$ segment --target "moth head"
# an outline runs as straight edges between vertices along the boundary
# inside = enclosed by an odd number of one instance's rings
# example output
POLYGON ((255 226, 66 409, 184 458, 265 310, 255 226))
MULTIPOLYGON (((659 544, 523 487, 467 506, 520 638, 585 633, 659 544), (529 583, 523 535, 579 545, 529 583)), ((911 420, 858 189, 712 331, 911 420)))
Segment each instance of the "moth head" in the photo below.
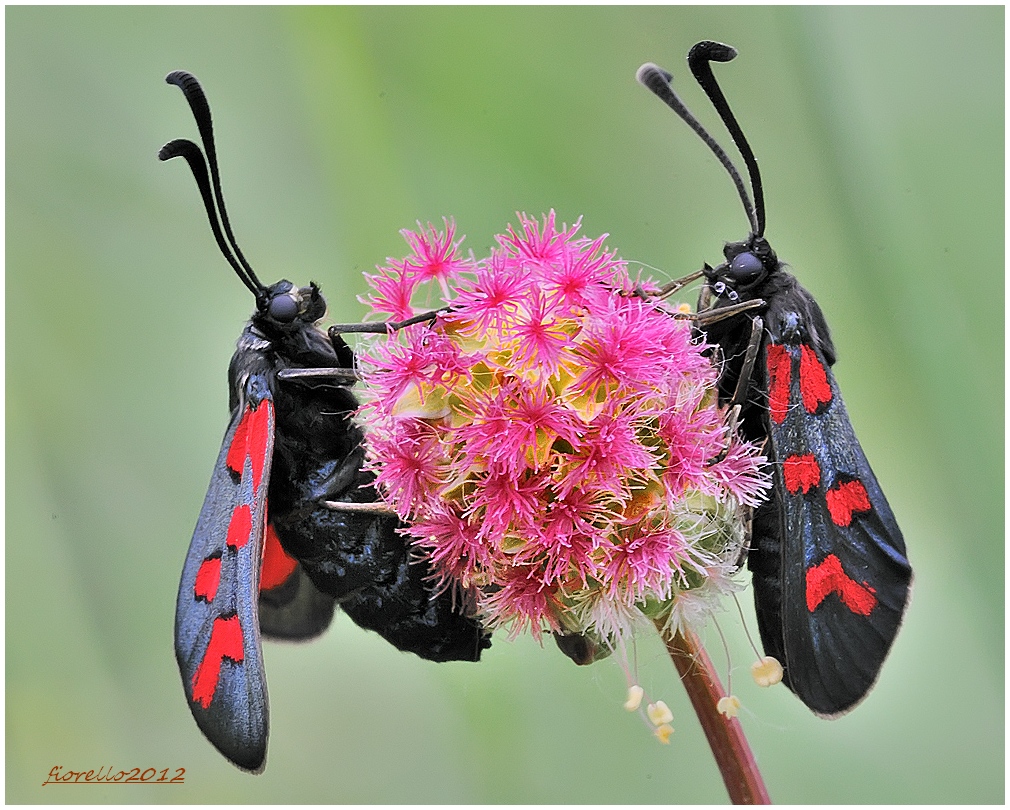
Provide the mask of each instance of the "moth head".
POLYGON ((751 236, 745 241, 727 243, 724 248, 725 262, 715 267, 706 266, 703 272, 713 291, 716 295, 736 301, 760 287, 770 275, 778 269, 779 263, 776 255, 764 237, 751 236))
POLYGON ((312 281, 307 287, 296 287, 291 281, 281 280, 265 290, 262 297, 257 296, 257 308, 259 317, 277 325, 291 324, 295 322, 314 323, 324 316, 326 309, 326 303, 317 285, 312 281))

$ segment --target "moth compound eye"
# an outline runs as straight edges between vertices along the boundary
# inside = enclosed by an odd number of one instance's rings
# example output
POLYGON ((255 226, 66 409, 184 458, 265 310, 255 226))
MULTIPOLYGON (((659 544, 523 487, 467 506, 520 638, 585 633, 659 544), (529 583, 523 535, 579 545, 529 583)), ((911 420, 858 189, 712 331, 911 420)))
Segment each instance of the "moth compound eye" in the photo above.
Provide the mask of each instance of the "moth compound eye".
POLYGON ((734 282, 739 285, 747 285, 759 279, 764 272, 764 267, 760 259, 753 252, 745 251, 734 257, 729 264, 728 271, 734 282))
POLYGON ((299 304, 292 295, 282 294, 271 299, 267 308, 267 314, 271 319, 281 323, 289 323, 295 320, 299 312, 299 304))

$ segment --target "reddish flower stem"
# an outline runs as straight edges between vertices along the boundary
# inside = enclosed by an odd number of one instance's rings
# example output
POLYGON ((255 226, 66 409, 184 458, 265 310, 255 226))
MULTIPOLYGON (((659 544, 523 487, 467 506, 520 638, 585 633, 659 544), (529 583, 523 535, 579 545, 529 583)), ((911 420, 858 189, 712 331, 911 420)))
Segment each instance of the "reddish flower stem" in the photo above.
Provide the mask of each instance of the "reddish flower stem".
POLYGON ((711 661, 696 635, 690 632, 678 632, 671 636, 663 618, 655 621, 671 658, 677 669, 707 738, 733 804, 771 804, 770 799, 739 720, 725 717, 716 710, 717 703, 726 693, 719 680, 711 661))

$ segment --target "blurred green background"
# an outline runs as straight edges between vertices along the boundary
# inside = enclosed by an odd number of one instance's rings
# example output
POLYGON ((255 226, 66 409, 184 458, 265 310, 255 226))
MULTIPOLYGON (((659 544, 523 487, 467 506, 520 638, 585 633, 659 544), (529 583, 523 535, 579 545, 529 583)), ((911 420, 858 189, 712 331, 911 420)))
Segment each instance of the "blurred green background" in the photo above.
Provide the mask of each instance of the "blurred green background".
MULTIPOLYGON (((797 803, 998 803, 1004 800, 1003 306, 1004 298, 1004 12, 1001 7, 853 8, 147 8, 15 7, 6 9, 6 419, 6 798, 8 802, 707 803, 727 799, 709 751, 661 646, 646 634, 637 650, 643 684, 673 707, 677 731, 667 748, 623 710, 624 675, 613 661, 577 669, 554 648, 499 637, 480 665, 433 665, 405 655, 339 617, 316 644, 267 648, 273 726, 267 770, 257 778, 237 771, 206 744, 187 711, 171 649, 177 577, 227 421, 226 363, 253 301, 218 254, 186 166, 154 159, 162 142, 197 134, 184 100, 161 80, 173 68, 198 74, 212 101, 230 216, 245 253, 263 278, 320 282, 335 320, 360 319, 361 272, 405 251, 398 229, 451 214, 479 254, 520 210, 583 219, 586 234, 606 232, 621 254, 672 278, 720 258, 722 241, 744 237, 746 223, 728 178, 691 132, 633 79, 642 61, 673 69, 680 91, 703 120, 724 136, 682 62, 691 43, 708 37, 734 44, 742 56, 717 71, 762 163, 769 211, 768 237, 826 310, 840 355, 837 372, 853 422, 904 530, 917 577, 910 612, 876 689, 854 713, 832 723, 815 718, 783 688, 760 691, 747 676, 751 657, 734 609, 722 616, 743 721, 774 800, 797 803), (184 787, 41 786, 54 765, 66 769, 187 768, 184 787)), ((712 628, 706 639, 725 676, 728 665, 712 628)))

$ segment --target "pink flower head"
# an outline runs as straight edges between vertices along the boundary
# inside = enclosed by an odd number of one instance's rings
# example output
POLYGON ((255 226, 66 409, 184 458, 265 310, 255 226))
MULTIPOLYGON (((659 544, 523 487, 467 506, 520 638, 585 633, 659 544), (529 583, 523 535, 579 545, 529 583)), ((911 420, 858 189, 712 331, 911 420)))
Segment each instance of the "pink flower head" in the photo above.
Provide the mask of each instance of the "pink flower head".
POLYGON ((580 228, 580 223, 576 223, 570 230, 562 226, 561 232, 557 231, 554 210, 544 217, 542 226, 534 219, 529 218, 526 214, 517 214, 520 222, 521 234, 509 224, 506 234, 496 237, 499 243, 505 251, 520 261, 529 260, 547 263, 557 262, 564 254, 566 247, 580 228))
POLYGON ((591 636, 610 650, 620 645, 635 616, 687 615, 698 590, 722 588, 740 556, 742 506, 758 504, 770 482, 757 449, 734 434, 715 400, 716 372, 686 323, 657 301, 634 292, 656 287, 647 280, 631 284, 625 263, 604 247, 605 237, 583 238, 580 224, 558 227, 553 211, 540 222, 521 214, 485 259, 460 259, 452 223, 403 232, 413 253, 370 276, 373 312, 402 320, 409 302, 435 283, 447 305, 435 318, 389 332, 360 354, 362 376, 373 399, 359 412, 369 434, 368 458, 381 494, 410 525, 406 532, 429 561, 439 587, 461 588, 473 595, 488 626, 591 636))
POLYGON ((443 290, 447 292, 447 279, 455 274, 473 269, 467 259, 459 257, 457 250, 462 239, 457 242, 452 242, 455 231, 455 222, 450 219, 443 219, 444 231, 439 233, 430 223, 425 227, 418 222, 418 231, 414 232, 407 229, 400 231, 414 252, 405 259, 405 263, 412 268, 419 283, 434 279, 440 284, 443 290))
POLYGON ((411 302, 417 282, 417 277, 405 264, 391 259, 389 267, 377 267, 377 274, 364 274, 366 280, 373 289, 373 293, 366 297, 358 297, 362 302, 370 306, 374 312, 389 315, 395 321, 405 320, 415 314, 411 302))
POLYGON ((565 329, 565 320, 558 317, 557 313, 538 289, 529 290, 525 307, 518 311, 513 321, 501 330, 511 349, 510 362, 517 368, 535 368, 544 372, 548 378, 556 374, 567 357, 572 343, 571 336, 565 329))
POLYGON ((423 405, 428 395, 450 383, 457 377, 468 373, 468 359, 457 344, 445 332, 428 329, 404 329, 377 344, 366 360, 372 367, 370 378, 376 386, 375 393, 386 401, 394 401, 403 406, 402 396, 406 393, 416 395, 419 405, 423 405))
POLYGON ((480 466, 495 474, 504 474, 516 478, 526 470, 539 471, 548 458, 549 451, 560 438, 568 442, 577 441, 578 427, 576 416, 555 399, 545 387, 524 385, 514 380, 481 393, 475 403, 462 398, 460 403, 473 418, 456 429, 454 437, 461 445, 469 466, 480 466))
POLYGON ((387 493, 390 502, 396 505, 402 517, 407 517, 432 489, 438 487, 447 473, 448 463, 436 431, 424 421, 411 418, 398 419, 392 432, 371 437, 371 452, 384 460, 376 471, 375 485, 387 493))
POLYGON ((474 270, 473 279, 460 279, 452 304, 455 310, 447 315, 463 329, 481 334, 494 330, 499 331, 503 325, 512 321, 519 311, 519 302, 525 298, 530 281, 525 275, 510 273, 509 261, 505 253, 495 252, 485 261, 478 264, 474 270), (466 312, 467 320, 461 320, 460 313, 466 312))
POLYGON ((419 288, 426 288, 433 279, 439 284, 444 297, 448 296, 448 278, 475 270, 470 257, 460 256, 458 249, 463 240, 453 241, 455 222, 443 218, 444 231, 437 231, 430 222, 426 227, 417 222, 418 231, 404 229, 400 231, 411 249, 411 254, 401 260, 387 259, 388 266, 379 266, 375 274, 363 274, 372 290, 370 295, 358 299, 372 308, 372 314, 387 315, 395 322, 405 320, 416 314, 414 297, 419 288))

